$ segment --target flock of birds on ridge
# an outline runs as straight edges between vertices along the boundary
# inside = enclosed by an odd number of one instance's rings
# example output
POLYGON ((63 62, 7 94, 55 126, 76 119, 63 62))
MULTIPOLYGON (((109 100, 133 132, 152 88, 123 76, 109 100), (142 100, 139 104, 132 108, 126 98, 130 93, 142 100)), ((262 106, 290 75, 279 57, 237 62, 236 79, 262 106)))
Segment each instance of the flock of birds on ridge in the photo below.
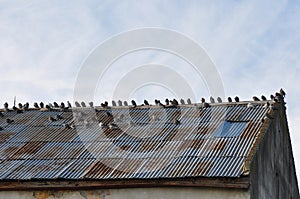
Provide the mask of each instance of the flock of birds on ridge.
MULTIPOLYGON (((50 103, 46 105, 42 102, 39 104, 36 102, 33 104, 34 108, 39 109, 49 110, 54 109, 59 109, 65 111, 73 107, 68 100, 66 107, 63 101, 60 105, 55 102, 52 104, 50 103)), ((4 105, 4 111, 6 112, 13 111, 17 111, 17 113, 23 113, 23 111, 29 110, 29 103, 23 104, 19 103, 18 108, 14 105, 11 111, 8 104, 7 101, 4 105)), ((176 99, 171 100, 167 99, 165 100, 165 104, 162 104, 159 100, 155 99, 155 105, 163 107, 175 107, 179 105, 179 103, 176 99)), ((275 96, 270 94, 270 99, 275 102, 280 102, 284 98, 286 94, 284 90, 280 88, 280 91, 275 93, 275 96)), ((129 106, 125 100, 123 104, 121 100, 117 102, 113 100, 112 102, 112 106, 129 106)), ((103 124, 101 121, 99 124, 100 127, 117 128, 116 124, 112 123, 108 124, 103 124)), ((272 103, 266 102, 263 108, 269 108, 273 110, 278 110, 272 103)), ((55 118, 51 116, 48 118, 51 123, 58 120, 63 119, 61 115, 57 115, 55 118)), ((253 101, 267 101, 267 99, 263 94, 260 99, 254 95, 253 101)), ((210 104, 206 102, 204 98, 202 98, 201 103, 204 108, 210 107, 210 104)), ((75 103, 75 107, 87 107, 85 103, 83 102, 80 103, 76 101, 75 103)), ((188 104, 193 104, 189 98, 186 103, 182 98, 180 101, 181 105, 188 104)), ((75 128, 74 123, 72 124, 62 124, 66 128, 75 128)), ((100 103, 102 108, 108 108, 108 102, 100 103)), ((247 108, 253 108, 255 107, 253 103, 249 102, 247 105, 247 108)), ((271 115, 267 113, 265 118, 261 120, 264 122, 266 118, 273 119, 271 115)), ((151 106, 147 100, 144 100, 144 104, 139 106, 151 106)), ((131 102, 133 108, 138 106, 136 102, 133 99, 131 102)), ((6 121, 9 125, 15 121, 14 120, 7 118, 6 121)), ((210 96, 210 103, 216 103, 214 98, 210 96)), ((239 97, 236 96, 234 99, 235 102, 240 102, 239 97)), ((219 97, 216 99, 218 103, 222 103, 222 99, 219 97)), ((94 108, 93 102, 89 102, 89 107, 94 108)), ((228 96, 228 101, 229 103, 233 102, 232 98, 228 96)), ((180 124, 179 119, 173 122, 176 124, 180 124)), ((0 110, 0 117, 4 117, 4 115, 0 110)), ((107 112, 108 116, 112 117, 111 113, 107 112)), ((0 130, 3 130, 3 127, 0 126, 0 130)))

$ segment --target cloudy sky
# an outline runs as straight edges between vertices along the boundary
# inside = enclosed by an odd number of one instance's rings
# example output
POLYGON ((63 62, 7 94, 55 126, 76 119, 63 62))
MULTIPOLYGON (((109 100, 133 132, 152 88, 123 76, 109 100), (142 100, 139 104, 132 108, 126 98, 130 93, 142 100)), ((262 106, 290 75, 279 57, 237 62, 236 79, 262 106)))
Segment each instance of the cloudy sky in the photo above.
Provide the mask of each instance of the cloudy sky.
MULTIPOLYGON (((43 1, 0 0, 0 87, 1 91, 0 102, 8 101, 11 105, 15 95, 19 103, 42 101, 47 102, 72 100, 75 82, 82 65, 93 50, 103 42, 115 35, 129 30, 146 27, 154 27, 174 30, 191 38, 203 48, 214 63, 222 79, 226 97, 239 95, 242 100, 251 99, 253 95, 259 95, 264 94, 268 96, 281 88, 285 89, 287 93, 287 113, 298 176, 300 173, 300 107, 296 104, 300 99, 300 32, 300 1, 294 1, 213 1, 150 1, 65 1, 61 0, 43 1)), ((131 64, 142 64, 143 60, 148 64, 150 56, 153 62, 166 65, 162 58, 168 55, 160 53, 154 56, 148 52, 128 56, 123 62, 116 63, 110 70, 104 78, 106 82, 119 80, 131 64)), ((166 91, 159 86, 152 86, 152 92, 146 92, 142 89, 138 89, 134 96, 144 95, 149 98, 154 97, 166 91)), ((174 70, 193 80, 193 73, 178 60, 174 70)), ((100 88, 99 101, 105 99, 107 89, 100 88)), ((200 94, 207 95, 204 85, 199 83, 200 94)), ((168 65, 174 64, 175 57, 168 65)))

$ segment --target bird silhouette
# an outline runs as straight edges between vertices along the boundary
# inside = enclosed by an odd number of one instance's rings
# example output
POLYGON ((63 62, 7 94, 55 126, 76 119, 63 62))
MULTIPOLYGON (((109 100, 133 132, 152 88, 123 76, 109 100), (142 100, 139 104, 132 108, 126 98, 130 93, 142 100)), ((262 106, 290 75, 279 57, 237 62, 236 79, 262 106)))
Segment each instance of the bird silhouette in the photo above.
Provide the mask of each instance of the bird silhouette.
POLYGON ((285 97, 286 94, 284 90, 281 88, 280 91, 281 96, 285 97))
POLYGON ((182 99, 180 99, 180 102, 183 106, 185 103, 186 102, 182 99))
POLYGON ((228 97, 228 102, 232 103, 230 102, 232 102, 232 98, 230 97, 228 97))
POLYGON ((124 106, 128 106, 128 102, 126 101, 123 102, 124 106))
POLYGON ((137 106, 136 102, 133 100, 131 100, 132 106, 135 107, 137 106))
POLYGON ((270 97, 271 100, 275 100, 273 99, 275 98, 273 94, 271 94, 270 97))
POLYGON ((207 108, 211 106, 206 102, 204 102, 203 105, 204 108, 207 108))
POLYGON ((120 100, 118 100, 118 106, 122 106, 122 101, 120 100))
POLYGON ((222 103, 222 101, 221 97, 217 97, 217 99, 218 103, 222 103))
POLYGON ((89 107, 91 108, 95 107, 94 106, 93 102, 89 102, 89 107))
POLYGON ((144 100, 144 105, 149 106, 149 102, 146 100, 144 100))
POLYGON ((15 121, 9 118, 7 118, 6 121, 6 123, 10 124, 14 122, 15 121))
POLYGON ((192 104, 191 99, 189 97, 187 100, 187 104, 192 104))
POLYGON ((205 98, 201 98, 201 103, 205 103, 205 98))
POLYGON ((84 103, 82 100, 81 105, 82 107, 86 107, 85 101, 84 103))
POLYGON ((263 95, 262 94, 261 98, 264 102, 265 101, 268 99, 263 95))
POLYGON ((239 102, 239 97, 237 96, 233 99, 235 99, 235 102, 239 102))
POLYGON ((57 121, 56 120, 54 117, 50 116, 49 115, 48 120, 51 122, 57 121))
POLYGON ((264 109, 265 107, 265 109, 270 107, 270 103, 268 102, 266 102, 263 107, 264 109))
POLYGON ((48 105, 46 105, 45 108, 49 110, 52 108, 48 105))
POLYGON ((260 101, 258 97, 254 96, 253 95, 253 100, 256 101, 260 101))
POLYGON ((39 107, 38 103, 36 102, 34 102, 34 107, 38 109, 39 107))
POLYGON ((4 109, 7 110, 8 110, 8 103, 6 101, 4 104, 4 109))
POLYGON ((108 102, 106 100, 104 103, 107 108, 108 106, 108 102))
POLYGON ((67 102, 68 108, 71 108, 72 106, 70 102, 68 100, 67 102))
POLYGON ((215 103, 215 100, 211 95, 210 100, 211 103, 215 103))
POLYGON ((29 108, 29 103, 27 101, 24 105, 24 110, 28 110, 29 108))
POLYGON ((55 108, 59 108, 59 106, 57 102, 53 102, 53 104, 55 108))
POLYGON ((64 110, 66 108, 64 103, 62 102, 61 101, 60 108, 62 110, 64 110))
POLYGON ((75 106, 77 107, 81 107, 80 103, 76 101, 75 102, 75 106))
POLYGON ((112 106, 117 106, 116 102, 113 100, 112 101, 112 106))
POLYGON ((172 104, 176 106, 180 104, 178 102, 175 98, 171 101, 174 103, 172 104))
POLYGON ((40 108, 44 108, 44 103, 42 102, 40 102, 40 108))
POLYGON ((56 118, 54 119, 59 120, 64 118, 60 115, 56 115, 56 118))
POLYGON ((23 107, 22 103, 19 103, 18 105, 19 109, 22 109, 23 107))
POLYGON ((247 108, 254 108, 254 105, 253 104, 249 102, 247 105, 247 108))
POLYGON ((168 105, 170 104, 170 101, 167 97, 165 100, 165 104, 168 105))

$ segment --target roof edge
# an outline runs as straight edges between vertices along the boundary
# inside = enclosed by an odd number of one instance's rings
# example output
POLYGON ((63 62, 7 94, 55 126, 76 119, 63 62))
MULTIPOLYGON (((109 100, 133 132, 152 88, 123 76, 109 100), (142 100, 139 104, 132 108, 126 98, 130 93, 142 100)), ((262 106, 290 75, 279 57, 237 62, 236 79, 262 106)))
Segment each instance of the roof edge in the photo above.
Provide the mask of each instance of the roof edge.
POLYGON ((100 180, 69 180, 65 179, 61 180, 55 180, 15 181, 4 181, 0 182, 0 191, 23 190, 49 190, 47 189, 56 190, 75 190, 92 189, 115 188, 138 188, 161 187, 200 187, 221 188, 244 189, 248 189, 250 184, 248 176, 237 178, 216 178, 200 177, 188 178, 166 179, 153 179, 149 180, 139 179, 129 179, 107 180, 106 179, 100 180))

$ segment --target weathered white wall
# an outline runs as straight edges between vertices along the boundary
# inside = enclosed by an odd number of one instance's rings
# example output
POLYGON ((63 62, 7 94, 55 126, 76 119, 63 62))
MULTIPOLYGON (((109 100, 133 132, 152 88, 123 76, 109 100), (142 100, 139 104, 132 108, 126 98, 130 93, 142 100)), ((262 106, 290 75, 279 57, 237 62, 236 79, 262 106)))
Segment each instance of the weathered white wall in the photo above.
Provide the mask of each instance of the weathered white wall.
POLYGON ((217 189, 195 188, 177 188, 139 188, 117 189, 104 189, 100 190, 78 191, 13 191, 0 191, 0 199, 250 199, 250 194, 246 191, 241 190, 225 189, 217 189))

